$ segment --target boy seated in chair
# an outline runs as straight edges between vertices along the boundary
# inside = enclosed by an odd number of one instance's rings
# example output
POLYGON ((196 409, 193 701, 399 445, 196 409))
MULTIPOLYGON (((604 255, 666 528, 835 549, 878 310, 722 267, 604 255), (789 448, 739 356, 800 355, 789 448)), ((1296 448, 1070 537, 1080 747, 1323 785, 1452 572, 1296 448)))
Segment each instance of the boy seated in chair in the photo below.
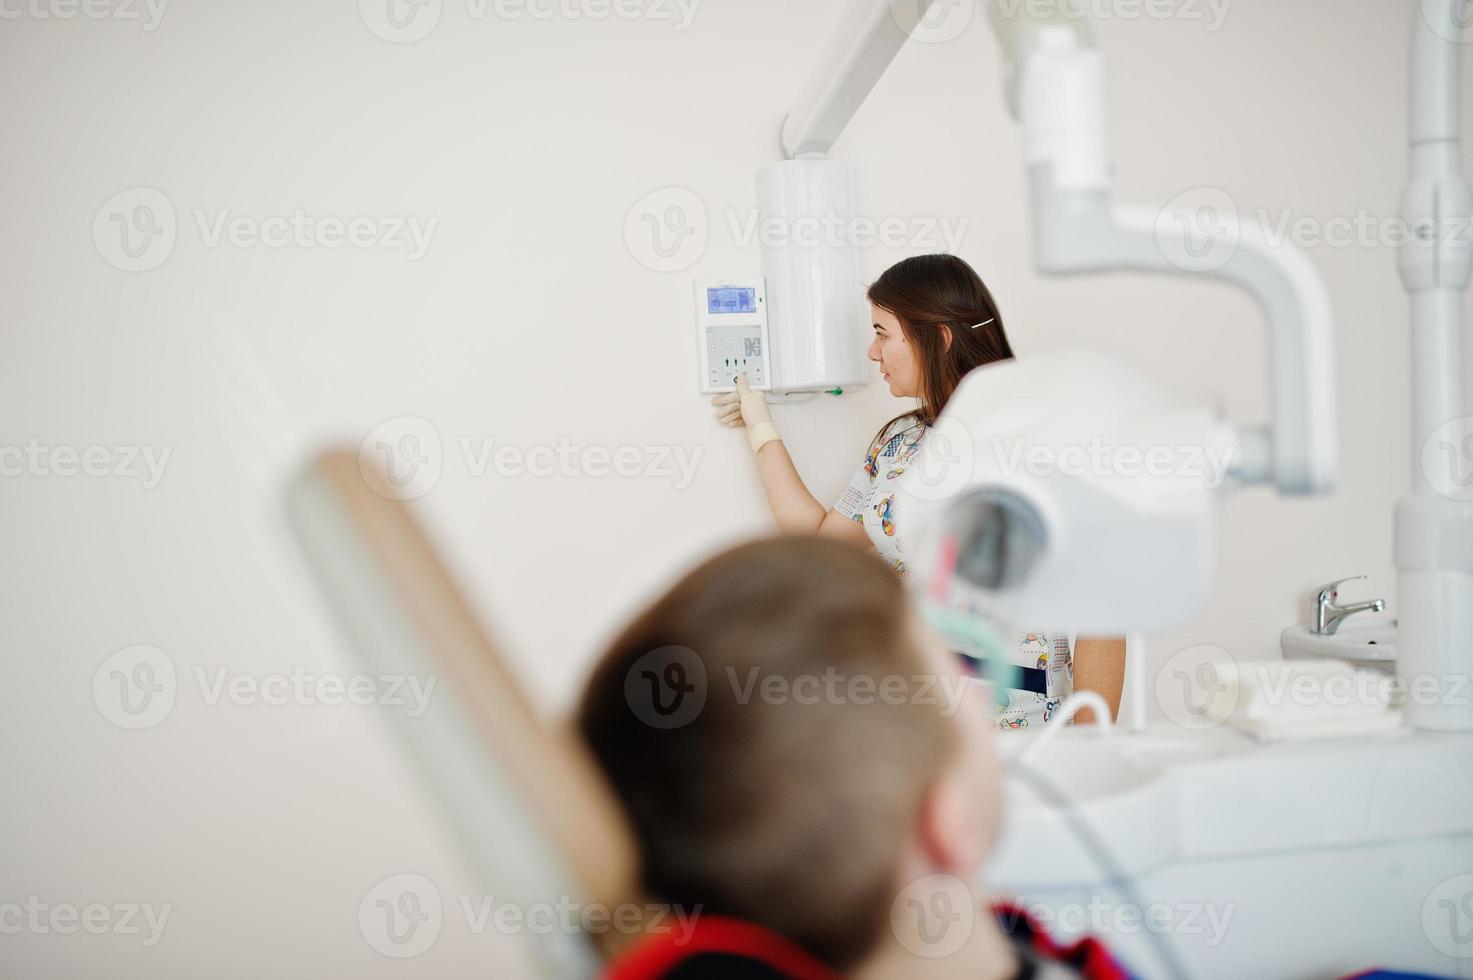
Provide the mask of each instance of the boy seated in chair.
POLYGON ((977 886, 977 872, 999 829, 1002 785, 981 690, 965 681, 943 645, 911 609, 898 578, 876 557, 845 544, 816 537, 783 537, 739 546, 695 568, 623 630, 598 663, 578 707, 578 726, 632 820, 644 858, 644 885, 651 898, 697 914, 695 933, 684 941, 651 936, 612 967, 611 978, 910 976, 983 978, 1126 977, 1125 973, 1093 939, 1059 948, 1017 910, 991 910, 977 886))

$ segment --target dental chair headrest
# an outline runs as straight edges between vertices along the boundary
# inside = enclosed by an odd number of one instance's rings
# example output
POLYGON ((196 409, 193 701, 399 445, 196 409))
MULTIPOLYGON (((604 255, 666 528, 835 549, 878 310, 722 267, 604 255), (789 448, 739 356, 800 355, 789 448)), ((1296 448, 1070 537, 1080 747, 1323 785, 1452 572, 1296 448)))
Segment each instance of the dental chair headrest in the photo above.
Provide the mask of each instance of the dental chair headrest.
MULTIPOLYGON (((539 718, 501 654, 460 594, 426 537, 381 472, 350 450, 320 455, 292 481, 286 496, 287 517, 354 652, 376 673, 440 678, 429 707, 419 718, 400 717, 398 727, 432 793, 458 833, 477 884, 510 901, 528 904, 558 899, 613 908, 639 900, 637 845, 619 804, 576 733, 539 718)), ((590 976, 631 940, 611 930, 596 944, 585 936, 552 932, 533 950, 550 976, 590 976)))

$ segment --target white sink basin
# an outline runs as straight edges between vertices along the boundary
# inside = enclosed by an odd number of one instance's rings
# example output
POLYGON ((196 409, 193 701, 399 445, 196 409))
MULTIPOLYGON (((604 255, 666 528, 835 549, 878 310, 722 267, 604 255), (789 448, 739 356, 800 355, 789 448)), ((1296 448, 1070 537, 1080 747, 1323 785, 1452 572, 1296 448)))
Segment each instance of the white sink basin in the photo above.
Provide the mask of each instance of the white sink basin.
POLYGON ((1311 632, 1307 623, 1287 627, 1281 634, 1281 648, 1285 659, 1335 658, 1388 671, 1398 656, 1396 619, 1388 614, 1360 613, 1347 618, 1333 635, 1321 635, 1311 632))

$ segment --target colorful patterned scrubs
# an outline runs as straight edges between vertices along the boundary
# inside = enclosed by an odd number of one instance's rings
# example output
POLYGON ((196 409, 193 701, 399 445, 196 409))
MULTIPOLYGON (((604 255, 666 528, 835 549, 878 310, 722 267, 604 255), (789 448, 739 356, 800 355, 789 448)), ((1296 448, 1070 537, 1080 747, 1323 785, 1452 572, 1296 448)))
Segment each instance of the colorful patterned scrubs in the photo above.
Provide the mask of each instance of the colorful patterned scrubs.
MULTIPOLYGON (((888 427, 870 451, 834 507, 840 515, 863 525, 877 552, 903 576, 907 571, 903 537, 898 530, 904 520, 896 517, 896 484, 917 453, 929 427, 906 415, 888 427)), ((1017 729, 1041 724, 1049 720, 1061 701, 1072 692, 1072 652, 1068 633, 1039 631, 1018 634, 1013 661, 1018 670, 1019 686, 1006 689, 1007 703, 998 709, 996 720, 999 728, 1017 729)))

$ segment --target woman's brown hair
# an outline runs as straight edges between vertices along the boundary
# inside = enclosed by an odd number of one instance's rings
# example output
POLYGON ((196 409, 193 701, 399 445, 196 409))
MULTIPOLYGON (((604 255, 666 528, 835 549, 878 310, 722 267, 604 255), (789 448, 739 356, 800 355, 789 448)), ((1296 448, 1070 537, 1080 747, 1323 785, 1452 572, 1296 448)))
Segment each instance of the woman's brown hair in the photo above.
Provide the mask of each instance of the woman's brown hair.
POLYGON ((881 428, 876 440, 894 423, 913 415, 919 423, 929 425, 936 420, 964 376, 976 367, 1013 357, 1000 312, 987 286, 969 263, 951 254, 928 254, 905 259, 888 268, 870 287, 866 296, 872 304, 894 314, 915 354, 920 370, 920 405, 916 410, 901 414, 881 428))

